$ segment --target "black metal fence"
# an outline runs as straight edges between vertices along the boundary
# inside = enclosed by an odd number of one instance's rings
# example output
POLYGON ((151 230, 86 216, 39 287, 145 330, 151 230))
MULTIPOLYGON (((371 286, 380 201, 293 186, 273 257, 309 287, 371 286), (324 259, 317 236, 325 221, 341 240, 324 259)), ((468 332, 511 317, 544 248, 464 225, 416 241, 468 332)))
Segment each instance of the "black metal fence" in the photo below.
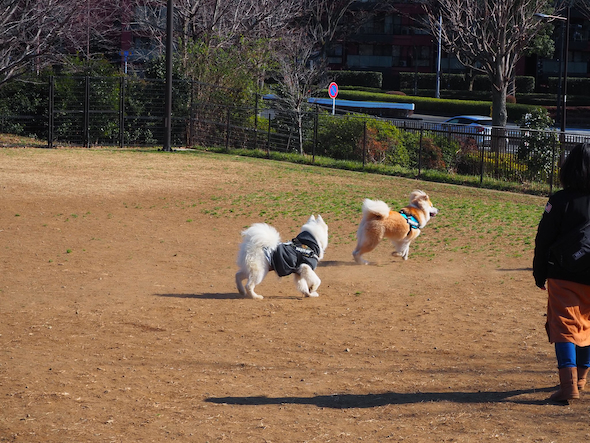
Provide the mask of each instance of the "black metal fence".
MULTIPOLYGON (((221 147, 227 149, 254 149, 326 156, 342 160, 358 161, 417 169, 419 174, 425 169, 435 169, 451 173, 493 178, 513 182, 537 182, 554 184, 561 159, 574 144, 590 140, 590 134, 530 130, 515 127, 493 128, 439 124, 410 119, 382 119, 360 115, 333 115, 317 106, 300 113, 282 109, 276 100, 266 100, 259 96, 244 97, 241 92, 193 82, 176 81, 173 86, 172 143, 174 147, 221 147)), ((164 141, 164 109, 165 81, 120 77, 71 77, 49 77, 46 83, 38 82, 14 93, 12 97, 0 97, 0 133, 35 138, 40 145, 51 147, 71 145, 82 146, 162 146, 164 141)), ((3 146, 22 143, 9 137, 2 142, 3 146)))

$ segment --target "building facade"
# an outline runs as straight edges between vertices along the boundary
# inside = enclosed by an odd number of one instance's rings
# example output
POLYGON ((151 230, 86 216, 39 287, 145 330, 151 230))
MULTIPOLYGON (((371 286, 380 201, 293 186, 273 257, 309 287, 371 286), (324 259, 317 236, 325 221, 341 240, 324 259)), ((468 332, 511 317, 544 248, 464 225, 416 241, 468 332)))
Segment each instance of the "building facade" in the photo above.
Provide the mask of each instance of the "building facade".
MULTIPOLYGON (((426 20, 426 12, 423 5, 415 2, 406 2, 402 1, 368 15, 366 20, 357 31, 334 44, 328 51, 330 68, 336 70, 361 70, 378 71, 383 73, 383 88, 388 89, 399 89, 399 72, 436 72, 438 41, 422 25, 426 20)), ((572 9, 569 28, 568 77, 588 77, 590 61, 590 21, 578 10, 572 9)), ((516 67, 516 75, 535 76, 537 88, 541 90, 547 87, 549 77, 556 77, 560 75, 560 62, 562 38, 562 22, 556 21, 554 30, 555 52, 553 57, 545 58, 535 55, 524 55, 516 67)), ((454 56, 443 52, 441 59, 441 73, 462 73, 465 69, 454 56)), ((353 9, 359 12, 368 10, 378 2, 370 0, 360 0, 353 5, 353 9)))

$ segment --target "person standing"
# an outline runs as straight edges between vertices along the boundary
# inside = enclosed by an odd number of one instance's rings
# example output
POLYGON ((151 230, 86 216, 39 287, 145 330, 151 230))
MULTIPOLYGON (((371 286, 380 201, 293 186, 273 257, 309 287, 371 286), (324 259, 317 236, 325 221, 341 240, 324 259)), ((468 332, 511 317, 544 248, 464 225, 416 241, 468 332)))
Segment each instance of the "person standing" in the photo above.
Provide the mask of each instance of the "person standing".
POLYGON ((555 244, 574 231, 580 231, 590 220, 590 144, 583 143, 575 146, 564 161, 559 176, 563 189, 557 192, 549 198, 542 217, 539 223, 536 237, 533 264, 533 274, 536 286, 547 291, 548 296, 546 329, 550 343, 554 343, 560 382, 559 389, 548 399, 557 403, 579 398, 579 391, 584 389, 590 367, 590 269, 577 270, 563 264, 556 256, 555 244))

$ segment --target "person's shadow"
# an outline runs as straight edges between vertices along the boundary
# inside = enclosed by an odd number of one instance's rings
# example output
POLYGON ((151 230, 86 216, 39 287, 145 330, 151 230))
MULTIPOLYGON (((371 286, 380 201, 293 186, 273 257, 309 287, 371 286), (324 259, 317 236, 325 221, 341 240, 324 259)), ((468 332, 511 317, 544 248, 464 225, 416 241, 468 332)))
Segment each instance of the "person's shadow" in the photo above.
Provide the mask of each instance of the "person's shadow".
POLYGON ((422 393, 401 393, 389 392, 378 394, 366 394, 360 395, 346 394, 323 395, 311 397, 274 397, 258 396, 236 397, 210 397, 204 401, 219 404, 244 405, 275 405, 290 404, 313 405, 318 407, 338 409, 357 408, 370 408, 388 405, 397 405, 430 402, 475 403, 500 403, 504 402, 537 405, 546 404, 547 400, 518 399, 520 395, 544 392, 551 392, 555 390, 555 386, 547 388, 505 391, 474 392, 422 393))

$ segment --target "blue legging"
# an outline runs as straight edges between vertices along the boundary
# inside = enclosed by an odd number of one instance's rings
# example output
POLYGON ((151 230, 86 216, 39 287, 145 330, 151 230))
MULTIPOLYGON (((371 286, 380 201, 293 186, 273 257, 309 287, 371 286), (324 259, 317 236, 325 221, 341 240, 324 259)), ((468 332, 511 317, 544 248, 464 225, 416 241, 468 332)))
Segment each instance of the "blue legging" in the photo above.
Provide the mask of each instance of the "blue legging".
POLYGON ((576 367, 590 367, 590 346, 585 347, 581 347, 569 342, 559 342, 555 344, 555 350, 558 364, 558 368, 576 367))

